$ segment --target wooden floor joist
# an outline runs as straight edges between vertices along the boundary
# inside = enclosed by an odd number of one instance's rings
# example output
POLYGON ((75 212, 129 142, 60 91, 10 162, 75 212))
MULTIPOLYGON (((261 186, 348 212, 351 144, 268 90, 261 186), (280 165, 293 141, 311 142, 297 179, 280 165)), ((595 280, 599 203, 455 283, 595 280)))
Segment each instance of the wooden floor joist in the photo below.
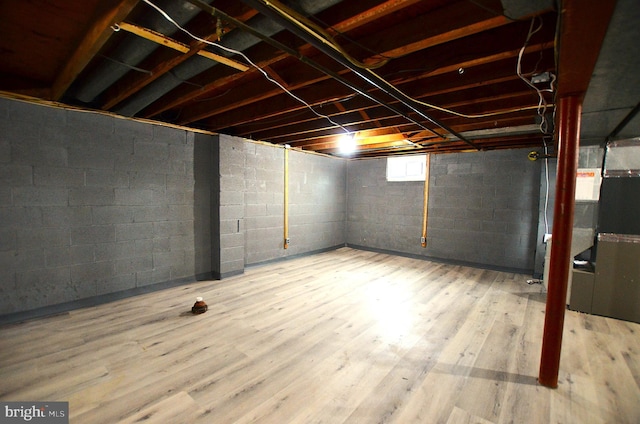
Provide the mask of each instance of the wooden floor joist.
MULTIPOLYGON (((190 48, 188 45, 181 43, 166 36, 150 29, 141 27, 127 22, 122 22, 116 27, 139 36, 148 40, 156 43, 184 53, 188 52, 190 48)), ((199 50, 196 54, 226 65, 241 71, 245 71, 249 69, 248 66, 236 61, 206 50, 199 50)))

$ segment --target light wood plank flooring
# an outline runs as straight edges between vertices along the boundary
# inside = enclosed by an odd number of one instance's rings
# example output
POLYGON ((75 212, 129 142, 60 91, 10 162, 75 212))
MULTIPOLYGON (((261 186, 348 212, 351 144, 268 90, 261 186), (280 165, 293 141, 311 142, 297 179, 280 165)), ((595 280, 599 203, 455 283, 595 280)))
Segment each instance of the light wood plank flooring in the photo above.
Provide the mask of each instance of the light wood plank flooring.
POLYGON ((246 274, 221 281, 199 282, 52 317, 0 327, 0 401, 69 401, 71 423, 358 423, 640 423, 640 325, 612 319, 567 311, 559 388, 550 390, 537 384, 545 299, 540 285, 527 285, 527 276, 437 263, 345 248, 334 251, 247 269, 246 274), (194 316, 189 311, 197 296, 203 296, 210 308, 207 313, 194 316))

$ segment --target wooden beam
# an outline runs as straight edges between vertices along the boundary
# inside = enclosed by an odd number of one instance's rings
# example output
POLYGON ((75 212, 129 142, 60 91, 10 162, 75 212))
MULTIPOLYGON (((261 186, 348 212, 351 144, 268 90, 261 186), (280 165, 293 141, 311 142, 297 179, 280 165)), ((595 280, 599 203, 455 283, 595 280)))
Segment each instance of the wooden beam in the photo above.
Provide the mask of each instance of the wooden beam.
MULTIPOLYGON (((207 43, 197 40, 193 40, 189 45, 189 52, 168 58, 157 55, 155 55, 144 63, 150 63, 148 67, 141 66, 145 69, 149 69, 150 74, 134 73, 130 73, 126 75, 113 86, 108 89, 106 93, 106 100, 101 107, 101 109, 107 110, 113 107, 167 73, 187 60, 191 57, 207 47, 207 43)), ((257 14, 256 10, 251 10, 236 18, 242 21, 246 21, 257 14)), ((219 40, 218 32, 214 32, 202 37, 205 40, 214 42, 219 40)), ((232 31, 232 28, 224 28, 222 32, 226 35, 232 31)))
MULTIPOLYGON (((454 30, 442 37, 436 36, 427 39, 422 42, 400 47, 405 50, 403 54, 408 54, 438 44, 453 40, 457 37, 461 37, 504 24, 507 19, 503 17, 497 20, 494 18, 479 23, 468 30, 460 29, 454 30)), ((234 108, 240 107, 246 104, 255 103, 254 99, 243 96, 238 96, 242 99, 235 105, 228 104, 223 107, 212 108, 204 104, 200 104, 186 108, 182 114, 182 120, 178 123, 187 124, 200 120, 234 108)), ((471 67, 515 56, 520 50, 514 50, 500 53, 481 58, 470 60, 455 64, 454 69, 455 72, 460 67, 471 67)), ((322 80, 330 79, 327 76, 313 80, 307 80, 297 85, 297 88, 301 88, 322 80)), ((263 100, 276 95, 281 94, 280 90, 271 90, 258 98, 263 100)), ((453 71, 450 66, 438 69, 439 73, 445 73, 453 71)), ((394 53, 390 51, 381 53, 384 56, 390 56, 394 53)), ((370 60, 379 60, 379 55, 373 56, 370 60)), ((435 72, 430 74, 431 76, 439 74, 435 72)), ((344 74, 346 70, 338 72, 344 74)))
MULTIPOLYGON (((113 24, 122 20, 126 17, 135 6, 139 0, 122 0, 117 2, 110 8, 97 14, 96 20, 91 24, 84 38, 66 62, 66 64, 56 78, 52 85, 51 92, 51 100, 58 100, 62 97, 68 88, 110 37, 113 32, 111 28, 113 24)), ((100 5, 108 5, 112 2, 101 2, 100 5)))
MULTIPOLYGON (((435 139, 432 133, 425 131, 416 132, 410 136, 404 133, 399 132, 395 126, 390 126, 383 129, 386 133, 379 129, 357 131, 354 137, 357 146, 379 147, 392 146, 400 146, 415 147, 414 143, 428 139, 435 139)), ((325 135, 310 139, 304 142, 294 142, 290 144, 295 147, 299 147, 307 149, 320 150, 330 149, 338 146, 338 137, 343 134, 333 134, 329 135, 325 135)))
MULTIPOLYGON (((331 27, 337 31, 342 32, 352 30, 374 20, 393 13, 417 3, 415 0, 391 0, 366 11, 354 18, 348 19, 337 24, 331 27)), ((172 102, 171 107, 176 107, 180 104, 185 103, 198 97, 211 90, 216 89, 220 86, 218 82, 215 82, 210 85, 206 86, 202 89, 195 91, 188 95, 183 95, 179 101, 172 102)), ((199 105, 199 109, 206 109, 207 114, 195 113, 190 117, 186 118, 180 123, 185 124, 214 115, 216 113, 209 108, 203 108, 203 105, 199 105)), ((422 46, 416 44, 408 48, 407 53, 442 42, 450 41, 451 40, 432 38, 422 46)), ((484 23, 484 30, 501 25, 509 21, 502 22, 500 19, 492 18, 484 23)), ((472 27, 466 35, 455 31, 450 34, 451 39, 471 34, 475 31, 480 31, 483 25, 472 27)), ((146 116, 151 117, 167 109, 167 107, 163 107, 162 110, 152 110, 154 111, 146 116)), ((303 54, 312 47, 305 45, 298 50, 303 54)), ((277 61, 290 57, 287 54, 278 56, 277 61)), ((366 59, 369 61, 376 61, 380 59, 378 54, 374 58, 366 59)), ((187 112, 182 116, 189 116, 187 112)))
MULTIPOLYGON (((505 16, 500 16, 474 23, 461 28, 456 28, 447 32, 426 38, 394 49, 388 50, 379 55, 387 57, 399 57, 419 51, 434 46, 472 35, 495 28, 502 26, 510 22, 505 16)), ((380 60, 377 58, 369 58, 364 62, 370 62, 380 60)))
MULTIPOLYGON (((150 29, 145 28, 129 23, 123 22, 119 24, 120 28, 124 30, 156 43, 187 54, 191 48, 187 45, 150 29)), ((249 67, 241 63, 217 54, 204 50, 199 50, 196 54, 201 56, 242 71, 247 71, 249 67)))
MULTIPOLYGON (((533 94, 526 90, 526 86, 523 84, 524 91, 496 96, 485 95, 466 103, 459 101, 452 103, 441 103, 441 107, 458 109, 462 106, 468 106, 463 111, 471 113, 479 111, 503 111, 508 113, 491 117, 473 119, 468 122, 481 122, 485 125, 489 120, 493 123, 491 127, 501 126, 501 122, 513 116, 520 116, 522 111, 510 112, 513 108, 517 109, 537 107, 537 100, 533 94)), ((309 119, 297 119, 295 124, 288 124, 252 132, 240 130, 239 135, 244 135, 250 133, 257 139, 276 140, 284 142, 291 142, 291 137, 306 137, 325 128, 325 123, 320 119, 313 117, 309 119)), ((349 121, 346 125, 356 125, 366 122, 374 123, 382 118, 378 116, 370 117, 368 114, 366 119, 349 121)), ((343 116, 354 113, 353 109, 349 111, 335 113, 325 112, 329 117, 343 116)), ((450 119, 449 115, 437 112, 441 119, 445 120, 450 119)), ((379 106, 366 107, 358 110, 358 113, 369 109, 373 110, 379 106)), ((533 117, 536 111, 528 110, 527 115, 533 117)), ((460 120, 455 117, 453 119, 460 120)))
MULTIPOLYGON (((277 109, 279 114, 286 112, 293 112, 305 107, 299 103, 293 101, 280 90, 272 90, 263 96, 257 97, 252 101, 253 97, 239 96, 240 100, 233 104, 218 105, 214 108, 205 108, 201 105, 193 106, 203 112, 195 115, 198 119, 215 116, 211 130, 216 130, 248 122, 247 116, 250 116, 253 122, 261 118, 271 118, 275 114, 270 111, 277 109), (265 103, 256 102, 258 100, 269 100, 272 106, 276 102, 282 104, 278 107, 265 107, 265 103), (221 116, 222 112, 227 114, 221 116)), ((478 66, 490 65, 495 62, 509 60, 518 56, 519 49, 514 49, 480 58, 467 60, 435 69, 427 75, 421 75, 413 79, 405 79, 404 82, 421 80, 458 71, 459 66, 468 69, 478 66)), ((333 91, 311 86, 311 95, 304 98, 311 104, 323 103, 331 100, 327 95, 333 91)), ((531 45, 527 50, 527 55, 532 55, 541 51, 548 43, 531 45)), ((491 82, 484 79, 469 86, 480 86, 491 82)), ((181 124, 186 124, 194 118, 186 116, 181 124)), ((513 80, 517 78, 511 70, 507 79, 513 80)), ((295 89, 302 88, 309 84, 300 83, 295 89)), ((345 88, 341 92, 348 96, 349 90, 345 88)), ((376 107, 371 102, 367 101, 369 107, 376 107)), ((317 82, 322 79, 328 80, 328 77, 313 81, 317 82)), ((396 80, 391 83, 397 84, 396 80)))
POLYGON ((558 97, 577 94, 584 95, 588 87, 600 50, 605 35, 615 6, 615 1, 585 0, 564 0, 562 4, 562 9, 560 19, 561 24, 559 46, 558 83, 558 97))
POLYGON ((421 1, 422 0, 389 0, 381 4, 356 15, 353 18, 347 19, 327 29, 328 32, 339 33, 343 33, 357 28, 393 13, 396 13, 421 1))

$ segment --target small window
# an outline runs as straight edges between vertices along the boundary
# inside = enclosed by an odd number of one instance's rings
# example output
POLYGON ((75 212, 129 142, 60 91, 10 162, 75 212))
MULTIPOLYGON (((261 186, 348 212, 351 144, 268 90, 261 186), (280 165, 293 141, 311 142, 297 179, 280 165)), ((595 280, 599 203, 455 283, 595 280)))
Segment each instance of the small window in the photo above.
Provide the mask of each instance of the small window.
POLYGON ((426 155, 409 155, 407 156, 387 157, 387 174, 386 172, 387 181, 424 181, 426 174, 426 155))

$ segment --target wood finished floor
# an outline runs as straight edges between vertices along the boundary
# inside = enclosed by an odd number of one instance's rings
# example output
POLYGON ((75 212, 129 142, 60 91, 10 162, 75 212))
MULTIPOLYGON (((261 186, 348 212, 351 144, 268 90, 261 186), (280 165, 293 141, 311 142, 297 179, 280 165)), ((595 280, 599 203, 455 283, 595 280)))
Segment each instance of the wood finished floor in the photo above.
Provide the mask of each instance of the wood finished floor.
POLYGON ((537 385, 545 297, 540 285, 527 285, 527 276, 437 263, 344 248, 335 251, 248 269, 243 275, 220 281, 200 282, 43 319, 0 327, 0 401, 69 401, 71 423, 364 423, 640 423, 640 324, 567 311, 559 386, 556 390, 537 385), (189 312, 196 296, 203 296, 210 308, 207 313, 195 316, 189 312))

